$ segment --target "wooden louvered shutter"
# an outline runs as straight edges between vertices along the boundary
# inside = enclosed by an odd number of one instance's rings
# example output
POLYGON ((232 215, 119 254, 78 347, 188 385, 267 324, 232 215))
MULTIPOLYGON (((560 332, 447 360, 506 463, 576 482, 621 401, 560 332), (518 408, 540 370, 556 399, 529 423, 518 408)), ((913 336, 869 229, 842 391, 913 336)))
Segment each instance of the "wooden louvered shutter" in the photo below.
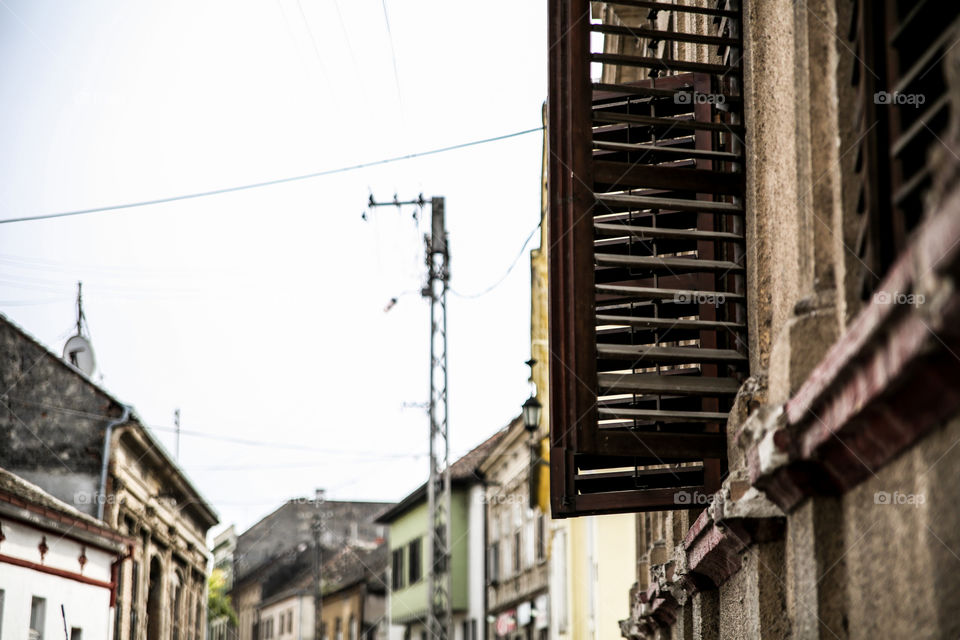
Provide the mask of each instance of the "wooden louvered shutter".
POLYGON ((743 225, 744 169, 739 8, 727 0, 713 9, 634 0, 606 4, 645 12, 645 24, 590 24, 589 3, 582 0, 550 0, 549 176, 551 407, 551 493, 553 517, 697 506, 698 497, 716 492, 726 471, 725 419, 747 368, 743 225), (710 62, 688 62, 680 47, 706 49, 710 62), (591 33, 604 33, 604 51, 590 52, 591 33), (604 65, 603 82, 591 81, 591 63, 604 65))
POLYGON ((930 148, 945 137, 950 107, 943 66, 948 49, 960 38, 957 19, 958 9, 955 3, 911 0, 854 0, 849 35, 853 69, 850 78, 857 93, 854 126, 858 140, 855 168, 857 234, 854 248, 861 268, 859 290, 864 299, 868 298, 885 273, 908 244, 908 236, 924 216, 923 194, 930 185, 934 169, 928 158, 930 148))

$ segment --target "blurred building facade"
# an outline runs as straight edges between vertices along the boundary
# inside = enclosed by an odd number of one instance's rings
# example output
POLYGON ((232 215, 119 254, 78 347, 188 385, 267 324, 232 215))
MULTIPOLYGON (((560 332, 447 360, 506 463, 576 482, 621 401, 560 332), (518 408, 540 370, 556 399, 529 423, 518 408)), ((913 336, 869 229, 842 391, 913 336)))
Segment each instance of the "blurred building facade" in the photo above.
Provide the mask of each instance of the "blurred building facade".
MULTIPOLYGON (((387 527, 374 521, 377 516, 394 504, 385 502, 341 501, 326 500, 320 491, 314 498, 296 498, 290 500, 237 537, 233 560, 233 580, 230 595, 238 617, 237 639, 242 640, 263 640, 268 637, 288 637, 296 631, 295 637, 315 638, 314 606, 317 575, 316 550, 319 541, 324 564, 321 571, 324 607, 329 590, 338 591, 346 587, 345 582, 359 579, 374 596, 382 577, 377 567, 376 550, 385 545, 387 527)), ((359 624, 380 605, 363 597, 356 601, 355 617, 357 633, 365 631, 375 637, 384 632, 372 621, 365 629, 359 624)), ((323 610, 324 621, 329 616, 323 610)))
POLYGON ((116 570, 134 543, 100 521, 55 498, 38 487, 0 468, 0 640, 29 639, 48 637, 68 629, 71 638, 92 637, 109 637, 115 616, 116 570))
POLYGON ((543 640, 549 638, 549 608, 547 552, 548 520, 536 503, 536 465, 540 465, 538 456, 532 456, 531 448, 538 444, 536 437, 525 429, 522 419, 518 418, 510 424, 505 434, 480 465, 480 470, 486 480, 484 500, 486 508, 487 571, 486 575, 488 638, 500 637, 543 640))
MULTIPOLYGON (((486 621, 484 604, 485 578, 485 555, 484 534, 485 528, 484 479, 478 467, 505 434, 502 429, 465 455, 451 464, 451 511, 450 515, 451 543, 450 573, 452 585, 451 598, 453 614, 452 640, 472 640, 483 638, 486 621)), ((393 624, 403 626, 405 638, 414 640, 427 638, 426 624, 428 603, 427 580, 427 544, 428 526, 427 487, 425 483, 378 518, 378 522, 389 526, 390 568, 389 615, 393 624)))
POLYGON ((204 536, 217 522, 217 515, 169 455, 131 409, 3 316, 0 316, 0 353, 5 354, 0 383, 6 391, 0 406, 0 420, 8 426, 0 431, 0 465, 135 543, 117 567, 113 579, 116 606, 112 633, 115 638, 204 638, 206 627, 206 582, 209 567, 204 536))

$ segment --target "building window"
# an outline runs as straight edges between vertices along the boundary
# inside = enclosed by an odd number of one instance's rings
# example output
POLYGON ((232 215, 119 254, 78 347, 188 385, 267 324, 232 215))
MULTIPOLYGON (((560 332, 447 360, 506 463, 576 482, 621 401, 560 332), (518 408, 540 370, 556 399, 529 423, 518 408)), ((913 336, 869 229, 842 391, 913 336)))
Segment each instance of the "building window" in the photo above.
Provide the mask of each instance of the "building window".
POLYGON ((335 640, 343 640, 342 619, 338 617, 335 620, 335 640))
POLYGON ((514 533, 513 556, 513 564, 512 568, 515 575, 521 571, 521 556, 522 552, 521 543, 521 533, 519 529, 514 533))
POLYGON ((499 559, 501 568, 500 579, 505 579, 511 576, 511 560, 512 556, 511 551, 512 536, 506 535, 503 539, 502 544, 502 548, 499 559))
POLYGON ((536 548, 537 560, 539 562, 546 560, 546 522, 544 514, 538 512, 536 519, 536 532, 537 544, 536 548))
POLYGON ((31 602, 30 627, 28 636, 29 640, 43 640, 44 636, 45 608, 46 604, 46 599, 34 596, 31 602))
POLYGON ((523 566, 526 570, 530 568, 535 564, 536 558, 536 537, 535 533, 536 525, 534 514, 532 511, 528 511, 528 516, 523 526, 523 542, 524 546, 523 561, 523 566))
POLYGON ((322 621, 321 626, 321 640, 327 640, 328 635, 327 630, 327 623, 322 621))
POLYGON ((422 539, 419 538, 409 543, 408 547, 409 577, 409 584, 415 584, 422 578, 422 564, 421 543, 422 539))
POLYGON ((349 640, 357 640, 357 636, 356 619, 352 613, 349 618, 348 627, 348 636, 349 640))
POLYGON ((854 173, 847 181, 856 194, 847 217, 854 221, 856 230, 851 239, 856 262, 851 262, 849 277, 856 278, 851 284, 863 300, 868 300, 887 271, 905 250, 911 233, 923 219, 925 194, 931 185, 935 171, 929 161, 928 151, 940 143, 949 123, 950 107, 944 70, 946 54, 954 39, 951 29, 956 13, 955 3, 922 3, 894 0, 883 2, 856 0, 851 15, 848 50, 857 52, 841 70, 846 76, 839 79, 856 87, 857 103, 850 111, 857 149, 854 173), (924 99, 919 105, 915 100, 916 96, 924 99))
POLYGON ((200 640, 203 635, 202 628, 203 630, 203 603, 202 592, 199 592, 196 601, 195 630, 195 639, 200 640))
POLYGON ((4 604, 4 598, 5 594, 4 590, 0 589, 0 639, 3 635, 3 626, 4 604))
POLYGON ((172 611, 172 634, 173 640, 180 640, 181 613, 182 593, 181 580, 178 575, 178 583, 175 588, 173 596, 172 611))
POLYGON ((392 587, 395 591, 404 587, 404 558, 403 547, 393 550, 392 555, 392 587))
POLYGON ((125 563, 122 563, 117 572, 115 612, 114 630, 113 637, 118 639, 121 637, 122 611, 125 609, 122 603, 123 599, 124 582, 123 578, 124 574, 125 563))
POLYGON ((499 583, 500 576, 500 565, 499 542, 493 542, 490 546, 488 552, 488 582, 495 585, 499 583))
POLYGON ((139 563, 133 560, 131 570, 131 585, 130 608, 129 635, 129 640, 136 640, 137 636, 137 624, 138 620, 137 616, 138 598, 139 563))
POLYGON ((70 633, 69 640, 82 640, 82 629, 78 627, 72 627, 70 633))

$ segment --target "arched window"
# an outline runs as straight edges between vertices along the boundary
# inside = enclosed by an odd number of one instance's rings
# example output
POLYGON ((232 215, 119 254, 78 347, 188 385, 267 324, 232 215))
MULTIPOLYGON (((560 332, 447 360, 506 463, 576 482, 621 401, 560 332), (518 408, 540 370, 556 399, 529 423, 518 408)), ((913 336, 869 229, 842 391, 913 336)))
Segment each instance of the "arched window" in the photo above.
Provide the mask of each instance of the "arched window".
POLYGON ((181 640, 181 634, 183 590, 183 581, 182 574, 177 570, 174 575, 174 580, 172 586, 172 616, 171 620, 172 636, 172 640, 181 640))
POLYGON ((163 605, 161 600, 162 586, 162 565, 160 560, 156 555, 150 560, 149 571, 147 605, 147 619, 146 623, 147 633, 147 640, 159 640, 161 636, 162 617, 163 605))

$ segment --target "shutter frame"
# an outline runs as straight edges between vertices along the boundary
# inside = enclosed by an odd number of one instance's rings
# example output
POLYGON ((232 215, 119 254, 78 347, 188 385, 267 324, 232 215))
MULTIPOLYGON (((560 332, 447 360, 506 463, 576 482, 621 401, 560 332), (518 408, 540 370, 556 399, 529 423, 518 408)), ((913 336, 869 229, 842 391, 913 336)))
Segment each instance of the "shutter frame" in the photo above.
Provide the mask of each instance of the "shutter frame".
MULTIPOLYGON (((717 37, 674 36, 675 41, 721 44, 721 65, 671 61, 673 67, 695 71, 660 77, 656 68, 647 80, 591 85, 589 62, 599 60, 631 66, 651 66, 650 58, 589 52, 591 25, 582 19, 590 5, 580 0, 549 0, 550 34, 548 121, 549 174, 548 187, 551 464, 551 506, 554 517, 696 507, 677 498, 680 491, 710 494, 718 490, 726 467, 725 415, 743 378, 747 360, 742 248, 743 224, 744 157, 737 139, 743 131, 738 81, 719 80, 716 74, 740 73, 734 45, 739 44, 739 9, 729 2, 717 37), (693 118, 687 118, 678 94, 729 95, 726 115, 711 101, 692 104, 693 118), (675 303, 675 313, 695 316, 669 324, 658 314, 675 303), (638 132, 655 144, 667 135, 661 152, 642 142, 633 149, 638 132), (619 320, 607 334, 597 324, 610 316, 619 320), (620 384, 629 400, 625 409, 616 408, 620 384), (614 227, 627 217, 626 239, 619 239, 614 227), (679 162, 652 160, 642 163, 645 157, 682 156, 679 162), (687 338, 666 340, 671 329, 687 338), (614 163, 596 159, 597 154, 614 157, 614 163), (721 303, 702 296, 720 293, 721 303), (735 332, 734 340, 719 332, 735 332), (674 244, 682 253, 669 253, 674 244), (625 134, 626 142, 612 141, 625 134)), ((595 28, 610 34, 624 29, 595 28)))

